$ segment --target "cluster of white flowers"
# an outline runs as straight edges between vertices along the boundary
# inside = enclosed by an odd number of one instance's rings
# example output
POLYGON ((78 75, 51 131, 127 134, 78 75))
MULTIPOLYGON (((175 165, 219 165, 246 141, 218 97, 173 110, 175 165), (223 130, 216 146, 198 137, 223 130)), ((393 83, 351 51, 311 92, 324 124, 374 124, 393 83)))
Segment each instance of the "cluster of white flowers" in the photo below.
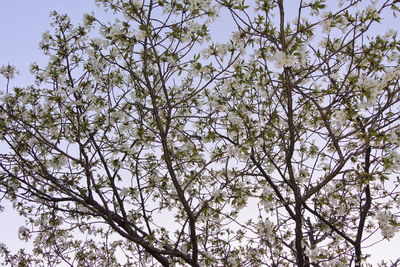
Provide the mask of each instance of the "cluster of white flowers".
POLYGON ((177 65, 177 61, 176 60, 172 55, 169 55, 165 57, 165 61, 171 66, 175 66, 177 65))
POLYGON ((216 44, 215 45, 215 50, 216 54, 220 56, 221 57, 223 57, 228 51, 228 50, 232 49, 232 46, 230 44, 226 44, 218 43, 216 44))
POLYGON ((120 23, 117 19, 109 28, 109 32, 111 36, 112 37, 113 37, 123 34, 122 28, 120 23))
POLYGON ((239 126, 239 127, 243 125, 243 120, 240 116, 233 112, 230 112, 228 115, 228 119, 231 124, 239 126))
POLYGON ((340 19, 338 26, 337 24, 338 28, 342 31, 342 34, 345 34, 347 30, 347 27, 349 23, 346 17, 345 16, 341 16, 340 19))
POLYGON ((95 16, 93 12, 92 13, 88 14, 90 13, 84 13, 83 16, 83 25, 86 27, 91 27, 94 20, 95 20, 95 16))
POLYGON ((391 163, 387 166, 386 165, 386 170, 389 171, 394 171, 399 169, 400 167, 400 155, 396 150, 392 150, 388 149, 385 151, 389 154, 388 159, 389 159, 391 163))
POLYGON ((51 168, 58 169, 62 168, 62 167, 66 166, 67 162, 67 158, 63 157, 65 156, 61 156, 58 158, 53 158, 52 160, 48 160, 46 165, 51 168))
POLYGON ((218 14, 219 6, 218 4, 213 4, 213 1, 207 0, 190 0, 192 1, 187 1, 188 5, 188 9, 191 11, 203 10, 207 12, 210 19, 214 19, 217 15, 218 14))
POLYGON ((321 22, 322 28, 323 33, 325 34, 329 34, 331 30, 332 20, 333 19, 326 19, 321 22))
POLYGON ((397 225, 399 224, 395 223, 394 224, 394 220, 389 212, 385 211, 381 211, 377 213, 376 218, 377 219, 381 230, 382 236, 389 239, 390 238, 394 237, 395 233, 399 230, 397 225))
POLYGON ((338 267, 346 267, 349 265, 347 264, 342 261, 338 259, 332 259, 334 260, 325 261, 327 262, 322 262, 320 266, 325 267, 333 267, 331 266, 338 267))
POLYGON ((273 61, 275 61, 275 66, 276 68, 289 67, 293 66, 295 63, 295 56, 293 55, 289 55, 281 51, 279 51, 275 53, 275 54, 272 58, 273 61))
POLYGON ((400 145, 400 138, 397 132, 398 132, 398 128, 394 128, 396 129, 392 129, 388 132, 387 137, 388 135, 388 141, 392 144, 396 145, 400 145))
POLYGON ((274 210, 275 206, 275 204, 274 202, 270 200, 272 198, 273 194, 273 192, 269 186, 265 185, 263 189, 262 195, 262 199, 260 202, 263 206, 266 211, 274 210))
POLYGON ((201 71, 202 67, 201 63, 199 63, 196 61, 192 61, 190 64, 190 68, 189 75, 193 77, 196 77, 201 75, 201 71))
MULTIPOLYGON (((336 210, 336 214, 339 216, 341 216, 345 215, 347 211, 346 206, 346 204, 337 197, 333 197, 335 196, 332 194, 330 194, 327 198, 330 204, 336 210)), ((350 198, 349 200, 351 200, 350 198)))
POLYGON ((202 65, 203 64, 196 62, 198 61, 193 61, 192 60, 191 65, 189 72, 188 71, 189 76, 195 77, 200 76, 206 80, 210 80, 212 78, 214 70, 212 64, 202 65))
MULTIPOLYGON (((0 115, 0 120, 3 124, 5 128, 9 127, 11 123, 9 118, 5 112, 1 112, 0 115)), ((7 99, 8 94, 7 94, 2 97, 0 97, 0 100, 5 102, 7 99)), ((0 96, 2 93, 2 91, 0 91, 0 96)))
MULTIPOLYGON (((106 39, 95 37, 91 39, 92 44, 96 46, 100 49, 107 49, 110 44, 110 42, 106 39)), ((89 55, 90 56, 94 56, 94 51, 90 49, 87 49, 86 51, 89 55)))
POLYGON ((335 39, 333 42, 333 49, 337 51, 341 48, 342 44, 343 41, 340 39, 335 39))
POLYGON ((384 39, 388 39, 396 37, 398 32, 396 31, 398 30, 392 29, 388 29, 383 36, 384 39))
POLYGON ((322 48, 326 48, 328 44, 328 38, 321 38, 319 42, 318 41, 318 46, 322 48))
POLYGON ((42 33, 42 37, 41 41, 42 43, 46 43, 50 41, 51 40, 51 36, 49 31, 48 30, 42 33))
POLYGON ((240 149, 236 148, 238 147, 233 146, 229 146, 226 151, 226 155, 229 157, 236 157, 239 153, 240 155, 240 149))
POLYGON ((213 254, 207 251, 203 251, 205 252, 202 252, 202 255, 207 259, 211 261, 215 261, 216 260, 213 254))
POLYGON ((339 109, 334 112, 334 115, 333 115, 337 124, 342 126, 346 124, 347 122, 347 118, 346 111, 343 109, 339 109))
POLYGON ((385 69, 385 74, 386 74, 383 78, 381 84, 383 85, 388 82, 390 82, 400 77, 400 66, 396 66, 398 67, 389 67, 385 69))
POLYGON ((221 198, 223 199, 227 197, 226 194, 226 192, 220 190, 220 189, 216 189, 212 191, 211 196, 215 198, 213 199, 217 198, 221 198))
POLYGON ((380 17, 379 13, 380 14, 377 10, 375 6, 371 5, 369 6, 365 9, 365 12, 366 14, 371 16, 373 20, 374 19, 378 19, 380 17))
POLYGON ((19 227, 18 232, 19 237, 23 240, 27 241, 30 237, 30 232, 28 228, 24 226, 20 226, 22 227, 19 227))
POLYGON ((125 187, 121 189, 120 192, 120 197, 122 197, 122 198, 128 195, 129 195, 130 189, 131 188, 125 187))
POLYGON ((271 240, 273 236, 274 226, 274 224, 270 221, 267 219, 266 219, 263 221, 260 220, 257 225, 257 231, 259 235, 268 240, 271 240))
POLYGON ((296 179, 299 184, 303 184, 307 182, 308 181, 308 177, 310 177, 310 174, 307 168, 302 168, 298 170, 299 171, 295 173, 295 175, 296 179))
POLYGON ((332 14, 329 12, 326 11, 321 14, 321 18, 323 19, 320 23, 321 26, 322 24, 322 30, 324 34, 329 34, 332 28, 332 21, 333 23, 332 14))
POLYGON ((340 75, 336 72, 337 73, 333 73, 329 74, 329 79, 336 81, 338 81, 340 79, 340 75))
POLYGON ((8 183, 8 187, 14 190, 15 191, 17 191, 19 189, 20 185, 19 181, 15 179, 10 179, 8 183))
POLYGON ((232 35, 231 39, 235 46, 235 49, 238 49, 240 54, 245 54, 245 40, 241 34, 241 32, 237 31, 235 32, 233 32, 232 35))
POLYGON ((307 64, 307 58, 308 60, 307 53, 307 48, 309 44, 310 43, 305 43, 298 48, 299 58, 299 62, 300 66, 303 66, 307 64))
POLYGON ((380 79, 372 78, 367 76, 363 76, 358 80, 357 84, 360 88, 364 88, 364 90, 368 93, 366 98, 364 102, 361 106, 362 108, 366 108, 376 104, 377 101, 380 94, 381 90, 385 85, 380 79))
POLYGON ((317 248, 308 248, 305 250, 305 254, 309 257, 311 262, 316 263, 318 263, 320 259, 324 257, 324 255, 327 255, 326 251, 321 248, 315 247, 317 248))
POLYGON ((9 79, 13 79, 17 73, 18 74, 20 73, 16 70, 15 66, 9 64, 7 65, 2 65, 0 68, 0 74, 2 74, 5 78, 9 79))
POLYGON ((220 59, 223 60, 223 59, 227 54, 228 52, 233 50, 234 49, 232 45, 233 44, 229 44, 215 43, 215 44, 206 48, 201 51, 201 55, 205 58, 207 59, 211 56, 215 55, 216 56, 220 59))
POLYGON ((142 0, 131 0, 130 2, 134 7, 139 8, 142 6, 142 0))
POLYGON ((240 260, 235 256, 231 257, 228 259, 229 266, 236 267, 238 267, 240 262, 240 260))
POLYGON ((144 41, 147 36, 147 32, 141 29, 135 33, 135 38, 139 41, 144 41))
POLYGON ((4 243, 0 243, 0 253, 8 250, 6 245, 4 243))
POLYGON ((49 31, 47 31, 42 34, 42 38, 39 44, 39 45, 42 49, 45 55, 50 55, 50 47, 53 47, 57 45, 53 38, 52 37, 49 31))

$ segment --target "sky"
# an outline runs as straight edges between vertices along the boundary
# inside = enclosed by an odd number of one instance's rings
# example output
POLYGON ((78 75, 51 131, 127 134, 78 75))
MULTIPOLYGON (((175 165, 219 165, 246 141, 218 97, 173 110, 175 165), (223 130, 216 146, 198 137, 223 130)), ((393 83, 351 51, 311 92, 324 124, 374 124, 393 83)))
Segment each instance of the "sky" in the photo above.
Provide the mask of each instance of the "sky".
MULTIPOLYGON (((56 10, 60 13, 68 13, 74 24, 80 22, 83 14, 96 9, 94 1, 88 0, 2 0, 0 11, 0 65, 12 64, 16 66, 20 73, 12 83, 11 86, 24 86, 32 83, 33 79, 28 70, 31 63, 36 62, 43 66, 46 62, 46 57, 42 55, 38 45, 41 39, 42 33, 51 28, 49 14, 52 10, 56 10)), ((0 242, 5 242, 14 250, 19 248, 25 246, 23 242, 17 240, 18 227, 23 224, 23 219, 16 214, 8 204, 4 213, 0 213, 0 234, 1 238, 0 242)), ((398 256, 396 248, 400 247, 400 236, 398 236, 390 242, 384 241, 367 251, 373 255, 372 262, 376 262, 380 259, 393 259, 398 256)), ((4 86, 4 80, 0 78, 0 88, 4 86)))

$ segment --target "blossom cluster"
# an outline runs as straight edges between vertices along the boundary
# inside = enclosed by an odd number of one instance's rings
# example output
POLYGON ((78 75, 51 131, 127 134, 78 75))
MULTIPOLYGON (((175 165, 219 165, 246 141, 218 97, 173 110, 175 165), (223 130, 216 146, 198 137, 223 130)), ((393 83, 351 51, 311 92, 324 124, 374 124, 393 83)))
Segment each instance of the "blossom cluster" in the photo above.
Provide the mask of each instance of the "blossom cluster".
POLYGON ((2 65, 0 68, 0 74, 4 76, 7 79, 13 79, 16 77, 14 76, 20 73, 16 70, 15 66, 9 64, 7 65, 2 65))

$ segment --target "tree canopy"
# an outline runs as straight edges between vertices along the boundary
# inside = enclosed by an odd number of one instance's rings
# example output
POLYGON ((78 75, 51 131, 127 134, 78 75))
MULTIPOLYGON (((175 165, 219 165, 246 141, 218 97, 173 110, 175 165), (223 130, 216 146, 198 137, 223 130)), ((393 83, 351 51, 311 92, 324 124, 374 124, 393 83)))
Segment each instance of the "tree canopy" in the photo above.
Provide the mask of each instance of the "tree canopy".
POLYGON ((394 26, 386 22, 399 11, 399 0, 284 1, 280 0, 96 0, 97 4, 112 13, 115 19, 112 23, 99 20, 94 13, 86 14, 81 24, 73 25, 67 15, 52 12, 52 30, 44 33, 40 47, 49 60, 45 67, 32 63, 30 70, 35 77, 35 84, 24 88, 13 86, 16 70, 11 64, 0 67, 3 78, 0 106, 0 191, 3 199, 8 199, 27 221, 19 230, 20 239, 32 240, 34 250, 13 253, 2 243, 0 250, 4 263, 14 266, 191 266, 358 266, 369 263, 364 248, 380 240, 393 238, 399 229, 400 143, 400 46, 394 26))

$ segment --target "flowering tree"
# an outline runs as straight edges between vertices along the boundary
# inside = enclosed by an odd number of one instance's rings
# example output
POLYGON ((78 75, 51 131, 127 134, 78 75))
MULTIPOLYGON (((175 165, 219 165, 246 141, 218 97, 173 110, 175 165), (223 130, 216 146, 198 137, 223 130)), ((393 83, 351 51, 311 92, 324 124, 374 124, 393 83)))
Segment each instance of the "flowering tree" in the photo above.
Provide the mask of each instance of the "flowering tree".
POLYGON ((394 237, 399 225, 400 116, 399 57, 400 44, 393 29, 376 34, 376 25, 398 12, 398 0, 361 1, 357 0, 327 1, 321 0, 304 1, 260 0, 254 1, 216 0, 95 0, 115 15, 115 22, 104 23, 91 14, 85 15, 83 25, 73 26, 66 15, 53 12, 52 31, 44 34, 40 47, 49 58, 47 66, 31 65, 37 83, 27 88, 10 87, 9 81, 16 75, 14 66, 3 66, 0 71, 7 80, 0 105, 0 190, 26 220, 27 224, 19 229, 20 239, 34 239, 32 255, 24 251, 13 255, 3 243, 0 248, 5 263, 24 266, 132 266, 322 266, 360 266, 369 260, 363 248, 377 241, 394 237), (220 12, 230 13, 223 19, 232 29, 227 40, 218 42, 212 39, 220 12))

